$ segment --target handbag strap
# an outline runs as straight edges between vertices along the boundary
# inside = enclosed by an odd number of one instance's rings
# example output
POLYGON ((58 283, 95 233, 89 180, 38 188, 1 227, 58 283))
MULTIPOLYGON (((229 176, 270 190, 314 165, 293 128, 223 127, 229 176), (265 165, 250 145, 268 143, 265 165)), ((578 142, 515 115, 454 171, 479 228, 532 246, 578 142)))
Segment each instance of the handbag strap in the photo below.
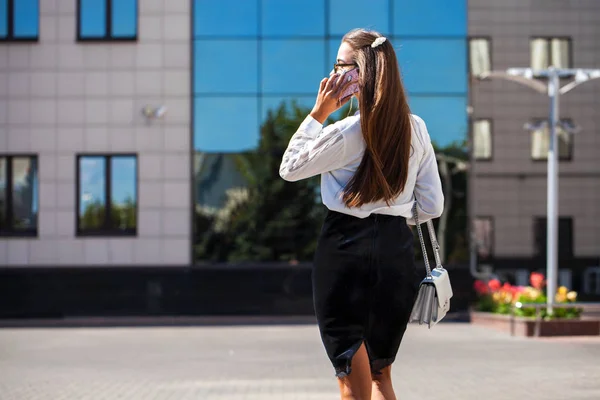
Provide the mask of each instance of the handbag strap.
MULTIPOLYGON (((417 204, 416 199, 412 209, 413 217, 417 230, 422 250, 424 262, 427 274, 427 278, 432 276, 426 246, 418 217, 417 204)), ((429 234, 431 241, 435 259, 436 267, 442 267, 441 258, 439 252, 439 246, 432 220, 428 220, 427 223, 429 234)))

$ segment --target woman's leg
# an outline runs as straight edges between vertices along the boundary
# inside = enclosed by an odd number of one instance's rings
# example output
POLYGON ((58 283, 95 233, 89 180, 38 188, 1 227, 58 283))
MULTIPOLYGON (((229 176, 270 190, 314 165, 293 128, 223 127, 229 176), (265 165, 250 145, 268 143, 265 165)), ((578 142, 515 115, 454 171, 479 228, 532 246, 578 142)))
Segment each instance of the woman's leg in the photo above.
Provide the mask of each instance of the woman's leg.
POLYGON ((371 373, 369 358, 364 343, 363 343, 358 350, 352 359, 352 369, 350 374, 342 378, 338 378, 339 387, 342 400, 370 400, 372 388, 371 373))
POLYGON ((378 217, 378 225, 379 239, 376 243, 375 252, 378 261, 377 268, 372 269, 374 285, 371 289, 369 327, 366 333, 365 338, 372 365, 372 370, 381 372, 372 376, 372 400, 395 400, 396 398, 392 385, 391 366, 395 359, 404 335, 417 291, 421 271, 417 271, 414 261, 413 244, 413 236, 404 219, 397 217, 378 217))
POLYGON ((391 371, 391 365, 381 369, 380 374, 372 374, 372 385, 371 400, 397 400, 393 388, 392 384, 391 371))

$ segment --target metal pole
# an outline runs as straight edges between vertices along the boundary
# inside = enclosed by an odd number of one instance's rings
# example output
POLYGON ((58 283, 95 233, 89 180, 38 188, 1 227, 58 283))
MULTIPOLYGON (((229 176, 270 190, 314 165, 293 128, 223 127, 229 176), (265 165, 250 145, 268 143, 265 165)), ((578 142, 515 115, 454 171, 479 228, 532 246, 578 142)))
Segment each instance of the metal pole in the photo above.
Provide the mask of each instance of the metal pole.
POLYGON ((557 287, 558 263, 558 152, 558 143, 556 130, 559 117, 559 79, 558 72, 554 67, 550 67, 549 71, 548 94, 550 98, 550 113, 549 146, 547 158, 547 275, 547 285, 546 289, 547 301, 547 311, 550 316, 553 312, 553 305, 557 287))

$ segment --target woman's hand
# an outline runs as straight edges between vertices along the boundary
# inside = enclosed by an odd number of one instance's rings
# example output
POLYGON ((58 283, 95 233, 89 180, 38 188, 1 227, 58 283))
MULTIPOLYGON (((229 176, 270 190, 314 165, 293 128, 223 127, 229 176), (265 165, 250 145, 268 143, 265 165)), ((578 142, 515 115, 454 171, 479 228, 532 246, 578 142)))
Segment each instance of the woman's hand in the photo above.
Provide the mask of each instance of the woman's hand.
POLYGON ((329 77, 325 78, 321 81, 315 105, 310 114, 314 119, 323 124, 327 117, 347 103, 351 98, 353 96, 349 96, 341 102, 339 100, 339 95, 354 82, 342 79, 344 75, 334 74, 329 77))

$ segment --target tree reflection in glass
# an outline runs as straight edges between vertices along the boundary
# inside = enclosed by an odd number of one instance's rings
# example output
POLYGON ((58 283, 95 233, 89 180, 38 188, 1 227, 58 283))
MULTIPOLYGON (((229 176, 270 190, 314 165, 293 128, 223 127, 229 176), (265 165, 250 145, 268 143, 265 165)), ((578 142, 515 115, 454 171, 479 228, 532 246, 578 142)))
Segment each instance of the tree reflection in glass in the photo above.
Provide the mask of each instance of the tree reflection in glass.
POLYGON ((30 157, 14 157, 12 160, 12 222, 12 227, 16 230, 23 230, 32 229, 37 226, 37 189, 38 185, 37 178, 37 164, 36 160, 30 157))
POLYGON ((292 135, 309 112, 311 108, 301 107, 294 101, 291 106, 284 103, 269 110, 260 129, 259 144, 255 150, 236 153, 196 153, 194 164, 195 185, 194 256, 196 262, 296 262, 312 260, 325 209, 318 194, 319 176, 293 183, 285 182, 279 175, 279 168, 282 156, 292 135))
POLYGON ((105 195, 106 189, 106 159, 101 156, 87 156, 79 158, 79 197, 80 201, 79 212, 79 230, 93 230, 103 228, 105 219, 106 207, 106 199, 105 195))
POLYGON ((137 197, 136 193, 137 189, 136 180, 136 159, 132 156, 115 156, 110 159, 111 165, 111 175, 110 180, 111 194, 110 203, 111 207, 110 220, 110 228, 120 230, 135 229, 136 225, 136 204, 135 200, 137 197))

